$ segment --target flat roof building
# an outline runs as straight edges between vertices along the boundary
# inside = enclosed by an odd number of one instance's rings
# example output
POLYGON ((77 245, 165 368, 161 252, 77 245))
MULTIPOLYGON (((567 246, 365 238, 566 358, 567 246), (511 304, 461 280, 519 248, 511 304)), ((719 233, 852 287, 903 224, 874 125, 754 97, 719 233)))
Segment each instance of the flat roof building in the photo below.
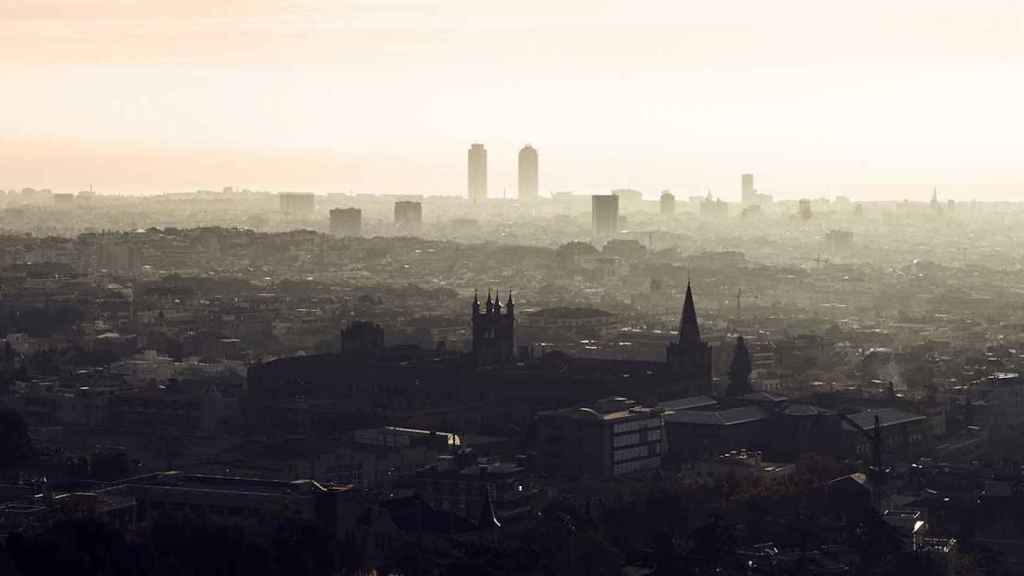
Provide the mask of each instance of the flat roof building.
POLYGON ((394 204, 394 224, 401 229, 412 231, 418 230, 422 223, 422 205, 420 202, 408 201, 399 201, 394 204))
POLYGON ((484 201, 487 197, 487 152, 483 144, 475 143, 470 148, 468 152, 468 195, 469 199, 475 202, 484 201))
POLYGON ((539 413, 537 420, 537 449, 540 468, 543 472, 566 477, 588 476, 602 478, 610 478, 660 468, 663 425, 661 415, 657 410, 641 406, 635 401, 620 397, 611 397, 576 407, 539 413))
POLYGON ((600 237, 614 235, 618 230, 619 208, 619 196, 612 194, 606 195, 592 195, 592 217, 593 231, 594 235, 600 237))
POLYGON ((344 237, 361 236, 362 232, 362 210, 355 208, 336 208, 329 211, 330 232, 333 236, 344 237))
POLYGON ((315 196, 311 193, 299 193, 283 192, 279 194, 279 206, 282 212, 289 213, 308 213, 315 211, 315 196))

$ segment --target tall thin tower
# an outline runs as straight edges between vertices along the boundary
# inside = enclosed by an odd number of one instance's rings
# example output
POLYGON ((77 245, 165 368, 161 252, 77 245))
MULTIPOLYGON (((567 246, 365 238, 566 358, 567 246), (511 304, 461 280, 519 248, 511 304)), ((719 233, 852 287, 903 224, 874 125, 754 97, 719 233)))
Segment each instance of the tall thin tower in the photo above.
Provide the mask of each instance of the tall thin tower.
POLYGON ((476 143, 471 146, 468 152, 468 198, 475 202, 480 202, 487 198, 487 152, 483 144, 476 143))
POLYGON ((536 150, 532 146, 528 145, 520 150, 518 157, 518 197, 520 201, 530 201, 535 200, 538 196, 539 181, 538 166, 538 155, 536 150))
POLYGON ((746 173, 741 175, 741 200, 743 204, 751 204, 755 203, 754 175, 750 173, 746 173))

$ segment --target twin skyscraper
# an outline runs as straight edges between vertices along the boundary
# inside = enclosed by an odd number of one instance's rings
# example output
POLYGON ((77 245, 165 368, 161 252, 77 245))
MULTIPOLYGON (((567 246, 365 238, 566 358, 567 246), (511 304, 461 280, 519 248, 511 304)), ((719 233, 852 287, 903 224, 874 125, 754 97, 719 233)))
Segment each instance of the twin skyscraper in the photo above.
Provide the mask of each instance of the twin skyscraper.
MULTIPOLYGON (((487 165, 487 151, 483 144, 472 144, 468 152, 468 197, 475 202, 480 202, 488 198, 487 165)), ((538 153, 532 146, 527 145, 520 150, 518 157, 518 199, 522 201, 532 201, 538 197, 538 153)))

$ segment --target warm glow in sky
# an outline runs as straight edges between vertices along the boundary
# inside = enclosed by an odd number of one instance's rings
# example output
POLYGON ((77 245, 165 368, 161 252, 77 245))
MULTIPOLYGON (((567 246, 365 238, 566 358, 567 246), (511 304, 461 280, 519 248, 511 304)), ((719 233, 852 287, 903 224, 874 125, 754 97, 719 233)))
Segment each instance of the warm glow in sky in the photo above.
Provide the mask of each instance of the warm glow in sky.
POLYGON ((775 0, 717 1, 477 0, 4 0, 0 5, 0 76, 4 84, 0 120, 0 188, 47 187, 71 192, 92 184, 101 192, 148 193, 234 186, 312 191, 465 194, 465 151, 473 141, 488 146, 492 197, 514 192, 516 150, 528 142, 540 151, 541 191, 601 192, 628 185, 652 196, 666 187, 684 196, 709 189, 727 199, 738 198, 740 172, 755 171, 759 190, 787 198, 844 194, 860 199, 905 198, 927 200, 934 185, 945 198, 1024 199, 1024 29, 1024 3, 1013 0, 775 0))

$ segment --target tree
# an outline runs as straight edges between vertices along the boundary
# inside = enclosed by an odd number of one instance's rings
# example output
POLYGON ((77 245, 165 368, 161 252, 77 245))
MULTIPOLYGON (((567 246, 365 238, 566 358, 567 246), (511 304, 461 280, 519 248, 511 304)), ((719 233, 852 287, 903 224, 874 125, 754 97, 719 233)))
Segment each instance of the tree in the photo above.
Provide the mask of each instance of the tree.
POLYGON ((592 245, 588 243, 580 241, 572 241, 557 247, 556 252, 557 259, 562 265, 573 264, 577 264, 580 258, 586 256, 592 256, 598 254, 598 250, 592 245))
POLYGON ((734 557, 737 544, 735 536, 730 528, 723 524, 719 516, 713 515, 708 522, 694 530, 690 535, 691 547, 689 555, 692 560, 710 567, 719 567, 722 562, 729 558, 734 557))
POLYGON ((731 365, 729 371, 729 382, 727 390, 727 396, 740 396, 751 392, 751 386, 750 379, 752 371, 752 364, 749 351, 742 336, 737 336, 736 345, 731 365))
POLYGON ((0 472, 6 472, 30 460, 34 453, 26 422, 19 413, 10 409, 0 408, 0 472))

